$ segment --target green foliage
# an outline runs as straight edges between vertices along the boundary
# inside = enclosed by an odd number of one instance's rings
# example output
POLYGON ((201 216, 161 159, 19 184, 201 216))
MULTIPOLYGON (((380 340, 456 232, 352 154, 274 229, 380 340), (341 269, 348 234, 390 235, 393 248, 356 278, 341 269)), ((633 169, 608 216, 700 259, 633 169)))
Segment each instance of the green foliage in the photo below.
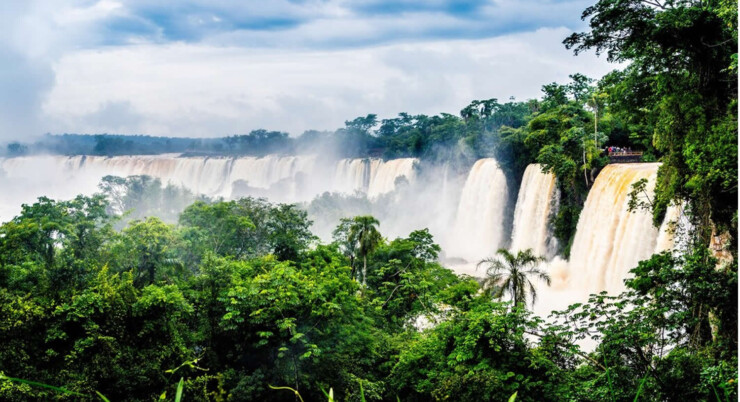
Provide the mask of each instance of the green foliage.
POLYGON ((505 249, 498 249, 496 258, 489 258, 482 260, 477 264, 477 269, 485 265, 486 273, 482 287, 487 296, 499 299, 506 293, 511 296, 514 306, 525 308, 528 296, 531 297, 533 307, 537 297, 536 288, 529 278, 530 275, 542 281, 549 286, 551 282, 551 277, 537 266, 544 261, 544 257, 534 256, 532 249, 520 250, 514 254, 505 249))
POLYGON ((183 228, 182 235, 188 262, 196 263, 209 251, 221 256, 229 256, 239 259, 249 258, 271 252, 282 260, 294 260, 316 239, 309 230, 311 223, 308 219, 306 211, 298 209, 295 205, 281 204, 274 205, 263 199, 243 198, 236 201, 222 201, 211 204, 203 202, 196 202, 184 210, 180 217, 180 224, 183 228))
POLYGON ((341 156, 418 157, 465 167, 477 158, 495 156, 515 181, 533 161, 556 176, 562 202, 551 226, 567 257, 584 199, 599 169, 609 162, 601 147, 617 144, 645 152, 645 160, 661 160, 655 194, 647 194, 645 181, 633 187, 631 209, 650 208, 659 224, 669 203, 684 202, 696 230, 682 254, 660 253, 637 264, 622 295, 599 294, 552 315, 551 322, 532 316, 523 307, 535 289, 528 275, 549 281, 530 252, 500 252, 501 259, 489 260, 489 278, 480 285, 474 278, 454 275, 437 261, 440 250, 427 230, 414 231, 404 238, 382 239, 366 199, 325 194, 309 205, 310 211, 335 211, 337 205, 350 205, 356 218, 332 215, 334 243, 317 245, 306 210, 253 198, 228 201, 195 200, 191 193, 147 177, 104 178, 101 195, 58 201, 42 197, 0 228, 0 399, 12 401, 109 397, 113 400, 152 400, 172 392, 177 400, 294 400, 298 394, 309 400, 537 400, 736 400, 737 394, 737 3, 729 0, 660 2, 600 0, 583 12, 592 30, 574 34, 564 42, 577 53, 592 48, 628 65, 596 82, 578 73, 569 83, 544 85, 542 100, 500 103, 497 99, 474 100, 456 115, 408 115, 379 121, 373 113, 348 121, 336 132, 308 132, 293 140, 284 133, 257 130, 247 135, 210 140, 67 136, 49 137, 29 148, 13 144, 6 152, 16 155, 43 148, 66 152, 82 149, 102 154, 164 150, 238 155, 339 148, 341 156), (730 233, 729 255, 720 266, 707 246, 711 234, 730 233), (490 300, 505 293, 512 295, 513 305, 490 300), (580 350, 583 341, 594 345, 589 353, 580 350), (271 391, 270 383, 293 392, 271 391))
MULTIPOLYGON (((57 389, 32 386, 22 382, 0 381, 0 396, 6 400, 72 398, 58 389, 85 395, 105 395, 114 400, 140 400, 180 394, 193 400, 292 400, 292 395, 271 392, 267 384, 286 384, 310 400, 322 399, 321 390, 332 386, 337 400, 505 399, 516 393, 519 400, 675 399, 681 396, 730 400, 736 397, 737 264, 728 264, 719 270, 706 248, 682 256, 662 254, 640 263, 627 283, 631 291, 619 296, 594 295, 588 305, 577 305, 555 315, 560 320, 549 325, 518 307, 492 301, 473 278, 456 276, 437 262, 440 249, 427 230, 415 231, 404 237, 367 246, 368 268, 364 287, 350 265, 361 254, 362 234, 376 230, 377 220, 367 216, 340 222, 335 244, 309 247, 308 220, 295 207, 251 199, 209 204, 197 201, 184 212, 177 227, 153 218, 132 222, 120 232, 114 231, 103 197, 80 197, 68 203, 42 199, 0 229, 0 371, 41 384, 64 384, 57 389), (582 353, 575 342, 588 337, 599 342, 593 354, 582 353), (275 251, 287 249, 296 253, 289 259, 275 251), (172 363, 185 362, 174 370, 172 363)), ((501 263, 525 276, 518 289, 526 288, 526 267, 538 261, 531 253, 504 254, 501 263)), ((520 290, 513 290, 517 304, 526 299, 520 290)))
POLYGON ((598 53, 605 52, 610 60, 631 62, 627 68, 608 77, 607 91, 620 96, 612 96, 612 110, 627 122, 634 138, 651 139, 656 149, 664 154, 656 188, 656 225, 671 201, 684 201, 691 204, 702 240, 706 245, 714 228, 736 234, 733 218, 737 210, 737 20, 737 3, 721 1, 698 2, 688 1, 657 2, 600 0, 583 12, 583 19, 590 18, 590 32, 574 33, 563 42, 577 53, 593 48, 598 53))
POLYGON ((434 400, 507 400, 514 392, 518 392, 518 400, 558 400, 565 396, 555 394, 553 385, 561 382, 555 372, 547 371, 547 365, 525 339, 524 335, 534 323, 528 319, 523 310, 517 309, 512 310, 505 304, 480 300, 467 310, 454 313, 451 317, 430 330, 420 334, 402 351, 391 373, 390 383, 399 394, 407 395, 402 400, 429 400, 430 395, 434 400))
POLYGON ((664 252, 642 262, 632 272, 635 278, 625 281, 630 291, 618 296, 592 295, 588 304, 577 304, 555 315, 561 323, 547 328, 548 336, 561 340, 554 343, 567 344, 577 339, 593 338, 599 343, 590 360, 590 368, 580 367, 576 373, 585 386, 578 391, 579 399, 588 400, 612 399, 617 400, 636 399, 638 392, 643 400, 680 400, 687 397, 693 400, 713 399, 712 385, 723 386, 731 396, 736 395, 736 371, 727 369, 718 377, 710 379, 707 374, 736 361, 737 285, 736 265, 725 270, 715 270, 715 262, 705 248, 701 248, 681 258, 664 252))

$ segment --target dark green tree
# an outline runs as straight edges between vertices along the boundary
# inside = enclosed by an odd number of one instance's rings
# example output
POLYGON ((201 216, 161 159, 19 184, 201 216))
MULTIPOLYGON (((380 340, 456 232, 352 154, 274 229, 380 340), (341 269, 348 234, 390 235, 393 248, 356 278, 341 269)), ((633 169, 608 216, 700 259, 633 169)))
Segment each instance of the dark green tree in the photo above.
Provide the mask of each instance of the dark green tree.
POLYGON ((357 244, 357 254, 363 258, 362 283, 363 287, 366 287, 367 277, 367 256, 375 250, 382 241, 382 237, 380 233, 377 229, 377 225, 379 225, 379 221, 371 216, 356 216, 353 220, 348 237, 348 241, 357 244))

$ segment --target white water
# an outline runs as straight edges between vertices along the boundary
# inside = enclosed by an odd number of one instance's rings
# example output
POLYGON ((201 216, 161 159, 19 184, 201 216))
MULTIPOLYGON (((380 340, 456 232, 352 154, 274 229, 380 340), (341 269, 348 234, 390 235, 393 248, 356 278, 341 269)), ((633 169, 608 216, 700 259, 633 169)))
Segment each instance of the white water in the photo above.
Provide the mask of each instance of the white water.
MULTIPOLYGON (((429 227, 448 258, 460 257, 468 262, 453 268, 458 272, 479 276, 483 273, 475 271, 473 265, 507 243, 505 221, 509 191, 505 176, 495 159, 483 159, 476 162, 462 185, 462 176, 452 173, 449 166, 427 169, 424 178, 417 177, 415 159, 380 160, 371 158, 324 161, 315 156, 277 156, 234 158, 193 158, 174 155, 151 156, 92 157, 37 156, 0 159, 0 221, 7 220, 19 211, 21 203, 32 203, 41 194, 61 200, 95 192, 100 179, 106 175, 150 175, 206 195, 231 197, 237 182, 245 182, 249 189, 262 189, 260 194, 282 202, 308 200, 325 191, 348 193, 360 191, 374 198, 395 190, 398 178, 405 177, 415 188, 382 203, 381 210, 368 211, 381 218, 381 231, 388 237, 406 235, 412 230, 429 227)), ((661 230, 653 228, 650 214, 645 212, 627 213, 627 199, 631 184, 644 177, 649 180, 649 191, 654 184, 658 164, 608 165, 597 178, 582 211, 569 262, 555 257, 545 266, 553 278, 553 287, 538 286, 542 300, 538 305, 538 311, 564 307, 569 303, 585 300, 585 295, 605 290, 615 294, 624 289, 623 281, 629 270, 653 253, 674 247, 673 235, 666 228, 681 216, 680 208, 670 207, 661 230)), ((552 175, 542 173, 535 164, 525 171, 515 208, 511 242, 511 250, 533 248, 537 254, 552 257, 556 245, 549 232, 547 221, 557 207, 557 190, 552 175)))
POLYGON ((366 193, 371 198, 376 198, 381 195, 394 191, 396 180, 403 177, 410 182, 415 178, 414 164, 419 161, 414 158, 404 158, 385 161, 374 158, 367 158, 363 159, 342 159, 337 164, 334 179, 334 191, 349 194, 359 191, 366 193))
POLYGON ((0 221, 5 221, 20 210, 21 203, 33 203, 38 196, 44 195, 53 198, 68 199, 80 194, 91 194, 95 192, 100 181, 106 175, 122 176, 147 175, 158 178, 165 182, 185 187, 195 193, 209 196, 231 198, 238 182, 240 186, 240 194, 266 196, 280 202, 292 202, 307 201, 325 191, 351 193, 357 191, 368 193, 371 199, 394 190, 396 180, 402 176, 412 182, 415 177, 414 164, 418 160, 411 158, 383 161, 379 159, 352 159, 339 161, 334 168, 327 171, 324 167, 335 162, 329 161, 317 162, 317 156, 278 156, 226 158, 180 157, 174 153, 161 155, 101 157, 97 156, 31 156, 0 159, 0 178, 2 186, 0 193, 0 221), (334 171, 333 181, 325 176, 328 171, 334 171))
POLYGON ((410 182, 415 178, 414 165, 417 159, 409 158, 404 158, 400 159, 396 159, 383 162, 377 161, 372 167, 367 193, 370 198, 374 198, 383 194, 391 192, 396 189, 396 180, 403 177, 410 182))
POLYGON ((365 191, 369 182, 369 171, 368 166, 369 160, 365 159, 342 159, 337 164, 334 176, 333 188, 338 192, 348 194, 358 191, 365 191))
POLYGON ((462 258, 471 263, 493 255, 497 249, 503 246, 506 231, 504 225, 505 212, 507 207, 508 190, 506 177, 495 159, 479 159, 474 165, 469 173, 462 192, 452 233, 452 237, 447 243, 447 256, 462 258))
POLYGON ((315 157, 297 156, 290 156, 282 157, 274 155, 269 155, 261 158, 249 157, 239 158, 233 159, 233 166, 228 181, 233 182, 240 180, 245 181, 250 187, 261 188, 268 188, 281 180, 287 179, 295 177, 297 173, 302 172, 311 173, 315 162, 315 157))
POLYGON ((618 293, 624 289, 623 281, 627 276, 629 269, 635 267, 639 261, 647 258, 655 251, 659 231, 652 225, 652 216, 649 211, 639 210, 632 212, 628 211, 629 194, 632 184, 642 179, 648 179, 647 192, 651 197, 659 164, 610 164, 603 169, 597 178, 589 194, 580 216, 571 252, 569 267, 571 278, 576 288, 589 293, 597 293, 605 290, 610 293, 618 293))
POLYGON ((674 206, 669 208, 659 230, 652 225, 652 214, 647 211, 628 212, 628 199, 632 184, 643 178, 648 179, 647 193, 651 198, 659 164, 610 164, 602 170, 590 191, 580 216, 569 262, 558 257, 544 266, 553 279, 551 288, 541 283, 538 287, 539 300, 535 307, 535 313, 546 317, 552 310, 561 310, 573 303, 587 301, 588 295, 604 291, 616 295, 625 289, 624 281, 629 275, 629 270, 637 266, 639 261, 649 258, 652 254, 679 247, 679 239, 674 240, 674 222, 678 222, 679 229, 686 224, 682 208, 674 206))
POLYGON ((550 228, 550 220, 557 211, 559 203, 559 192, 556 185, 556 177, 550 173, 543 173, 539 164, 531 164, 526 168, 519 191, 515 209, 510 249, 514 252, 531 248, 536 256, 545 256, 548 260, 553 258, 557 252, 558 245, 556 239, 552 236, 550 228))

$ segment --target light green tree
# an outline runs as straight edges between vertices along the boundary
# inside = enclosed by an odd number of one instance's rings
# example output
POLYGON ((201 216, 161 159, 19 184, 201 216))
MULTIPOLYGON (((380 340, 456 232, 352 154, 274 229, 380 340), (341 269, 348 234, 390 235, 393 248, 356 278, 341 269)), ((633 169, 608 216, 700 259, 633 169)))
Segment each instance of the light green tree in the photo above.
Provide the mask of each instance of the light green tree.
POLYGON ((529 277, 533 276, 543 281, 549 286, 551 282, 550 276, 538 267, 544 258, 534 255, 532 249, 519 251, 515 254, 505 249, 498 249, 496 257, 488 258, 480 261, 476 267, 486 267, 486 277, 483 283, 483 289, 496 298, 501 298, 506 292, 510 295, 515 306, 526 306, 529 295, 534 306, 537 296, 537 291, 529 277))

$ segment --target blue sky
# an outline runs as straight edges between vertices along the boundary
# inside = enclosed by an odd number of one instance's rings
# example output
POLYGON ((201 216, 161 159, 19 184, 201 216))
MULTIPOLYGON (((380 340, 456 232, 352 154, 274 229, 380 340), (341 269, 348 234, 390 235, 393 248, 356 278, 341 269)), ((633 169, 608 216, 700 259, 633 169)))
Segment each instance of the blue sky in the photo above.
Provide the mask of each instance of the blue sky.
POLYGON ((298 31, 302 27, 324 25, 327 29, 322 35, 306 39, 297 37, 290 41, 266 40, 272 46, 337 47, 374 45, 403 40, 458 39, 480 39, 548 27, 552 28, 565 26, 574 29, 583 26, 579 19, 580 11, 589 4, 583 1, 496 1, 474 0, 452 1, 281 1, 189 1, 172 2, 132 1, 122 3, 122 8, 100 22, 106 33, 103 43, 117 45, 142 39, 159 43, 176 41, 193 42, 208 41, 229 45, 260 46, 249 39, 250 34, 298 31), (342 21, 359 22, 376 27, 374 32, 362 31, 363 35, 348 35, 356 38, 356 42, 344 41, 343 37, 351 32, 331 31, 332 24, 342 21))
POLYGON ((567 75, 578 71, 597 77, 615 67, 591 55, 574 57, 559 44, 568 33, 585 28, 579 16, 591 1, 476 0, 326 1, 298 0, 245 1, 225 0, 11 0, 0 5, 0 141, 52 132, 122 132, 168 135, 218 136, 244 132, 261 127, 298 134, 306 129, 333 129, 345 120, 372 112, 388 118, 399 112, 424 113, 456 112, 473 99, 514 96, 520 99, 538 96, 541 84, 568 79, 567 75))

